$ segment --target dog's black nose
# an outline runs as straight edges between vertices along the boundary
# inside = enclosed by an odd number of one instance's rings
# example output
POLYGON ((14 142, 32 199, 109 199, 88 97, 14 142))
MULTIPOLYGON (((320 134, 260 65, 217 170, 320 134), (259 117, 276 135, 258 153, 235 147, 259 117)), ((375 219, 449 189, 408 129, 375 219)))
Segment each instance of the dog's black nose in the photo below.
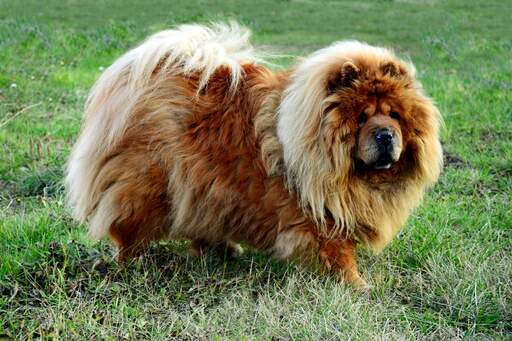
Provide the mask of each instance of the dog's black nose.
POLYGON ((378 144, 383 146, 387 146, 390 145, 393 141, 393 136, 392 132, 388 129, 381 129, 377 131, 375 135, 375 139, 378 144))

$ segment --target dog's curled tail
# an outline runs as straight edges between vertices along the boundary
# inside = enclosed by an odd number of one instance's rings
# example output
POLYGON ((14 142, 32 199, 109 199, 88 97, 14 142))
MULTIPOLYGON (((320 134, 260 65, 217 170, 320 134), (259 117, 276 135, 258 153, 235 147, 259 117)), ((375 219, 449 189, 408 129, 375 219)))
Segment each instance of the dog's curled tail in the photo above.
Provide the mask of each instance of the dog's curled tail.
POLYGON ((72 207, 75 218, 83 222, 91 214, 101 194, 92 190, 94 180, 101 166, 102 160, 115 145, 123 134, 136 104, 144 100, 144 96, 155 88, 159 81, 164 80, 166 75, 173 74, 186 76, 192 75, 199 76, 198 91, 206 87, 210 78, 219 67, 227 67, 230 71, 230 88, 235 90, 242 76, 243 70, 241 64, 258 62, 249 41, 250 31, 234 22, 228 24, 194 25, 183 25, 154 34, 139 46, 126 53, 105 70, 94 86, 86 102, 86 111, 81 133, 68 161, 66 181, 69 202, 72 207))

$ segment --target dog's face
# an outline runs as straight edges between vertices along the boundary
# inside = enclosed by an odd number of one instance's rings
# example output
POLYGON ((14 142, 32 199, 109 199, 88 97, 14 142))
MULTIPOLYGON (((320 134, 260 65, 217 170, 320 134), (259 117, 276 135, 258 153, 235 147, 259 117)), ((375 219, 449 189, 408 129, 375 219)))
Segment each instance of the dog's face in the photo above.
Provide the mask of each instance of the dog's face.
MULTIPOLYGON (((413 85, 415 81, 400 61, 384 61, 362 60, 357 62, 346 62, 329 76, 327 86, 329 106, 324 113, 324 122, 329 122, 330 127, 324 130, 323 134, 342 134, 341 143, 345 144, 345 151, 350 154, 343 158, 345 162, 352 160, 355 169, 359 174, 371 177, 372 182, 389 181, 407 171, 412 172, 419 157, 414 142, 424 140, 424 136, 436 128, 426 126, 431 122, 437 122, 437 117, 427 117, 438 113, 434 110, 431 112, 417 106, 418 94, 413 85), (333 121, 340 129, 332 129, 333 121)), ((324 138, 324 143, 337 140, 331 137, 324 138)), ((328 146, 328 150, 336 151, 336 147, 328 146)))
POLYGON ((403 139, 400 124, 400 114, 392 109, 388 103, 376 104, 371 103, 357 116, 358 130, 357 147, 355 157, 364 162, 364 164, 377 170, 384 169, 389 169, 392 165, 398 161, 402 153, 403 139))

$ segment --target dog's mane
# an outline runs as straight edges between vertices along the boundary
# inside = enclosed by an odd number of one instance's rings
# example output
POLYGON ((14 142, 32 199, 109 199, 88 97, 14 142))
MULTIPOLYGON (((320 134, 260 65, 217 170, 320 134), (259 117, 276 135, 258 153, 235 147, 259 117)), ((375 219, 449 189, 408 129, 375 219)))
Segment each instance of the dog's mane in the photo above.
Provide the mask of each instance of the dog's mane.
POLYGON ((426 185, 434 182, 438 177, 441 167, 441 148, 437 140, 440 115, 430 99, 423 94, 421 86, 415 79, 415 67, 410 63, 399 61, 391 50, 372 46, 356 41, 347 41, 334 44, 318 51, 307 57, 294 68, 278 109, 278 135, 283 146, 284 160, 287 178, 290 187, 295 188, 302 204, 311 214, 321 231, 327 234, 354 233, 377 250, 385 246, 403 224, 411 210, 420 200, 426 185), (396 178, 392 187, 384 189, 377 186, 370 186, 363 180, 354 175, 354 164, 350 141, 355 136, 349 128, 340 127, 337 121, 329 122, 335 116, 327 114, 333 103, 328 91, 328 83, 332 73, 339 73, 342 65, 347 62, 352 63, 359 62, 376 68, 387 62, 397 63, 413 84, 411 90, 407 92, 417 111, 424 113, 428 120, 422 128, 423 136, 415 142, 421 155, 417 167, 401 180, 396 178), (378 234, 370 235, 359 227, 364 225, 369 226, 378 234), (326 134, 330 141, 325 141, 326 134))

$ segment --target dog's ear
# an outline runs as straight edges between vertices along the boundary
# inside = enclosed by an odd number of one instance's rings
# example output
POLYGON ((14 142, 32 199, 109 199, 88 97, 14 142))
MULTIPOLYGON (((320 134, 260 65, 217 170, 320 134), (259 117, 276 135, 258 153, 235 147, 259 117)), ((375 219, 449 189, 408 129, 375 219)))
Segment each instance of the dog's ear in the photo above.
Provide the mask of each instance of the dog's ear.
POLYGON ((380 69, 381 69, 383 75, 388 75, 393 78, 401 78, 405 76, 406 76, 407 72, 405 68, 401 65, 399 63, 395 63, 395 62, 390 61, 381 65, 380 69))
POLYGON ((343 64, 340 70, 334 71, 328 79, 327 86, 328 93, 336 92, 336 89, 344 87, 351 87, 354 81, 358 79, 360 75, 360 70, 354 63, 348 61, 343 64))

